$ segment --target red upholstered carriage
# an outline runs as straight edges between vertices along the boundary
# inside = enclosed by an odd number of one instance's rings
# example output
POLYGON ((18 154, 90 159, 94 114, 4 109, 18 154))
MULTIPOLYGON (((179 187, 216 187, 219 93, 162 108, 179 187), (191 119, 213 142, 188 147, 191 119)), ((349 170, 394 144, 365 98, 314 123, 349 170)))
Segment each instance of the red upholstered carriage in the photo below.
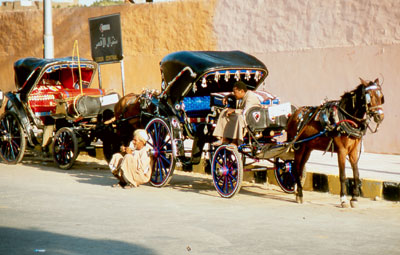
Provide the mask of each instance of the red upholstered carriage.
POLYGON ((105 95, 104 89, 90 88, 97 66, 95 62, 83 59, 71 58, 48 59, 30 58, 23 58, 14 63, 16 91, 6 93, 7 100, 4 113, 0 119, 0 156, 8 163, 17 163, 22 160, 26 146, 33 148, 39 147, 43 150, 47 150, 52 147, 54 159, 58 166, 65 169, 72 166, 80 150, 88 149, 92 141, 98 138, 97 133, 92 127, 99 126, 98 119, 103 120, 103 112, 113 111, 113 106, 118 101, 119 95, 105 95))

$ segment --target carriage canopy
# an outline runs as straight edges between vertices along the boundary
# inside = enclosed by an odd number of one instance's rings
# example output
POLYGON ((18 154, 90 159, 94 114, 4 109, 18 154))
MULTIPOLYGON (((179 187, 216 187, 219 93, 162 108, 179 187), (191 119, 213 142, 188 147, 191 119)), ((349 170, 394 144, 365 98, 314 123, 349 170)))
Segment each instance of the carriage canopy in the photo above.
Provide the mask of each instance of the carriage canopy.
POLYGON ((265 65, 255 57, 240 51, 180 51, 168 55, 162 59, 160 65, 163 81, 162 93, 172 98, 173 101, 180 100, 184 97, 190 94, 196 94, 197 96, 206 95, 215 92, 221 92, 232 91, 233 84, 239 80, 243 80, 247 85, 249 90, 256 90, 258 86, 262 83, 268 74, 268 71, 265 65))
MULTIPOLYGON (((15 84, 18 92, 22 94, 29 94, 42 79, 59 82, 66 88, 74 88, 74 84, 79 83, 78 58, 67 57, 65 58, 48 59, 34 58, 24 58, 19 60, 14 63, 15 79, 15 84)), ((97 68, 97 64, 92 61, 84 59, 79 59, 82 80, 88 88, 91 83, 97 68)))

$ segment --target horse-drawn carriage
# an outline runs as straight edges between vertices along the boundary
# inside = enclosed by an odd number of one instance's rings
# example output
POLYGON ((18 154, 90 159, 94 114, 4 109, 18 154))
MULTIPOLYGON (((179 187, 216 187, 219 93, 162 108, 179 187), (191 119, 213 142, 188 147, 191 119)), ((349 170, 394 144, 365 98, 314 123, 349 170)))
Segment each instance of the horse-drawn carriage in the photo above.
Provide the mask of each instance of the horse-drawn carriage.
MULTIPOLYGON (((384 99, 378 79, 368 82, 361 79, 361 84, 355 89, 344 94, 340 100, 327 102, 317 107, 302 107, 296 110, 290 103, 280 103, 278 98, 267 92, 256 90, 268 75, 267 67, 256 58, 240 51, 224 52, 195 52, 183 51, 170 54, 163 58, 160 65, 162 79, 161 92, 147 90, 138 95, 130 94, 120 100, 117 94, 106 95, 105 90, 89 88, 97 67, 95 62, 76 58, 50 59, 27 58, 15 62, 16 92, 8 92, 4 112, 0 119, 0 156, 6 163, 15 164, 22 160, 27 146, 44 150, 52 149, 54 160, 60 168, 67 169, 72 166, 80 150, 93 151, 92 143, 100 138, 104 143, 103 149, 106 159, 110 159, 113 153, 117 151, 124 134, 129 136, 133 133, 125 128, 145 128, 149 136, 150 154, 153 160, 150 184, 161 188, 170 181, 177 162, 188 164, 187 153, 191 153, 189 163, 198 164, 204 152, 210 163, 214 186, 222 197, 233 197, 240 189, 244 171, 274 171, 277 182, 285 192, 293 193, 297 185, 297 199, 302 200, 303 167, 313 149, 325 150, 329 149, 338 153, 342 199, 345 193, 345 179, 344 164, 348 154, 354 173, 353 202, 359 194, 359 180, 357 164, 361 139, 369 127, 371 118, 379 125, 384 117, 382 106, 384 99), (216 147, 212 143, 215 139, 213 133, 219 116, 225 107, 222 100, 228 98, 228 107, 236 106, 235 98, 228 97, 237 81, 243 81, 248 89, 257 94, 261 103, 243 111, 245 135, 243 143, 237 146, 227 144, 216 147), (185 142, 193 139, 192 150, 185 150, 185 142), (205 144, 209 144, 208 149, 204 150, 205 144)), ((3 102, 3 94, 0 90, 0 107, 3 102)))
MULTIPOLYGON (((187 163, 188 159, 187 155, 189 151, 192 163, 198 163, 203 152, 208 152, 214 184, 219 194, 223 197, 231 197, 239 191, 243 176, 243 171, 262 170, 274 170, 279 184, 287 192, 294 192, 294 181, 290 171, 290 167, 293 157, 286 147, 280 145, 285 132, 288 117, 294 111, 290 103, 280 104, 279 99, 271 94, 257 89, 267 76, 268 71, 265 65, 255 57, 239 51, 225 52, 193 52, 183 51, 170 54, 163 58, 160 64, 162 79, 161 93, 146 92, 131 101, 131 105, 127 104, 124 109, 137 107, 136 114, 126 114, 130 110, 122 110, 125 116, 116 116, 119 120, 138 118, 150 137, 149 143, 154 163, 150 183, 155 186, 161 187, 167 184, 171 178, 177 162, 187 163), (224 97, 232 93, 233 86, 238 80, 245 81, 248 90, 254 91, 260 99, 261 105, 252 107, 243 113, 246 124, 247 133, 243 144, 238 146, 224 145, 215 148, 212 144, 215 139, 213 132, 220 113, 225 107, 222 103, 224 97), (248 166, 262 159, 266 159, 272 163, 272 167, 260 166, 249 168, 248 166), (191 150, 185 150, 184 144, 187 139, 193 139, 193 145, 191 150), (208 151, 202 149, 206 143, 210 144, 208 151)), ((235 105, 234 98, 230 98, 229 105, 235 105)))
MULTIPOLYGON (((24 155, 27 147, 45 153, 52 151, 54 160, 61 169, 68 169, 72 166, 81 150, 87 150, 91 156, 94 151, 93 142, 100 138, 105 129, 104 121, 113 117, 114 104, 120 99, 116 93, 107 95, 103 89, 89 88, 97 69, 97 63, 88 60, 68 57, 70 58, 49 59, 27 58, 18 60, 14 65, 16 90, 5 94, 5 102, 4 112, 0 118, 0 156, 6 163, 13 164, 20 162, 24 155)), ((3 93, 1 92, 0 102, 3 103, 3 93)))
MULTIPOLYGON (((304 166, 312 150, 331 150, 338 153, 341 187, 341 200, 345 200, 345 181, 344 164, 348 154, 354 173, 353 197, 352 202, 356 201, 359 194, 359 178, 357 165, 360 149, 360 143, 372 119, 379 125, 384 117, 382 105, 385 101, 378 78, 374 81, 361 81, 357 88, 344 94, 340 100, 330 101, 315 107, 302 107, 296 110, 290 103, 280 104, 279 99, 267 92, 256 90, 268 75, 267 67, 256 58, 240 51, 224 52, 195 52, 183 51, 170 54, 163 58, 160 64, 162 79, 161 93, 153 91, 146 91, 140 95, 131 95, 119 102, 115 112, 117 121, 124 122, 128 121, 134 128, 145 127, 149 137, 150 154, 153 158, 152 174, 150 183, 155 186, 162 187, 170 181, 177 162, 188 164, 187 152, 190 154, 190 163, 197 164, 205 151, 210 161, 212 178, 215 188, 222 197, 232 197, 240 190, 244 171, 274 171, 277 182, 286 193, 296 193, 296 200, 302 202, 302 188, 305 178, 304 166), (244 143, 237 146, 227 144, 216 147, 212 143, 215 139, 213 133, 219 116, 224 108, 223 99, 232 92, 234 84, 238 81, 243 81, 249 90, 257 93, 261 103, 245 110, 242 114, 245 124, 245 132, 244 143), (185 150, 184 143, 193 138, 192 150, 185 150), (210 149, 203 150, 206 143, 210 149)), ((229 107, 235 107, 234 98, 227 102, 229 107)))

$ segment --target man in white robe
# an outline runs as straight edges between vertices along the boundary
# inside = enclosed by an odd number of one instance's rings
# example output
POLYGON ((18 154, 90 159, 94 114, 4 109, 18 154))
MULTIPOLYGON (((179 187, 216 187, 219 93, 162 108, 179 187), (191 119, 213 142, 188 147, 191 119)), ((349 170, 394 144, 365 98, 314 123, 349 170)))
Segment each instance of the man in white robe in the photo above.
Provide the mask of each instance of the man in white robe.
MULTIPOLYGON (((223 110, 219 116, 216 127, 213 133, 213 135, 220 139, 220 140, 213 144, 216 146, 231 142, 237 145, 243 142, 245 123, 244 121, 243 112, 255 105, 261 105, 260 100, 257 95, 253 91, 247 90, 247 86, 243 81, 239 81, 234 84, 233 89, 233 95, 235 96, 237 105, 236 104, 236 109, 228 108, 223 110)), ((223 101, 223 103, 226 104, 226 96, 223 101)))
POLYGON ((151 175, 151 160, 148 154, 148 148, 146 145, 147 139, 148 139, 146 131, 142 129, 137 129, 134 133, 133 143, 134 149, 129 147, 123 148, 124 152, 120 153, 115 153, 112 158, 109 164, 110 169, 113 175, 119 180, 118 184, 113 185, 113 187, 122 187, 126 189, 134 187, 138 187, 141 183, 142 184, 149 182, 151 175), (125 155, 121 154, 125 152, 125 155))

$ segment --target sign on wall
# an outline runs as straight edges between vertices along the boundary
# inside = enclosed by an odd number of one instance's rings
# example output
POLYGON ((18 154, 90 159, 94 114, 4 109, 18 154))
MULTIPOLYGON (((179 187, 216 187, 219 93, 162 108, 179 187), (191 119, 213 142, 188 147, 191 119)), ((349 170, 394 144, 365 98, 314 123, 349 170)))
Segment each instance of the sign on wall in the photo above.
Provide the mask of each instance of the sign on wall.
POLYGON ((108 62, 117 62, 123 59, 122 47, 121 26, 120 18, 120 14, 113 14, 111 15, 89 18, 89 23, 91 43, 91 48, 92 56, 93 60, 99 63, 108 62))

